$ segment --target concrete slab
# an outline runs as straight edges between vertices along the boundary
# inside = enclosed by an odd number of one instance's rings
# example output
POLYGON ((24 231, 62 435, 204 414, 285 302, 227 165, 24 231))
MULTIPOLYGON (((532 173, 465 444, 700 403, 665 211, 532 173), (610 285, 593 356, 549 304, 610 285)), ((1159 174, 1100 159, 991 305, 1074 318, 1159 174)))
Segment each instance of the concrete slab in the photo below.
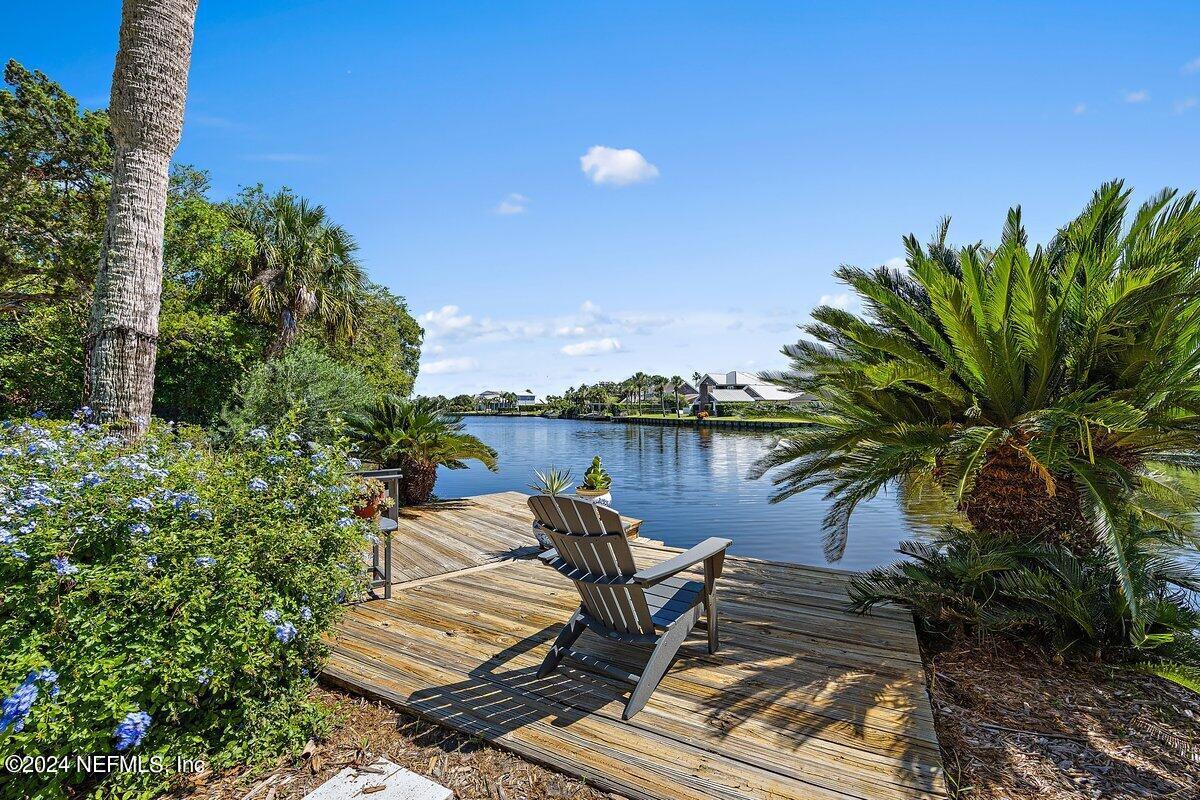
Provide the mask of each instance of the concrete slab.
POLYGON ((350 800, 354 798, 365 798, 369 800, 451 800, 454 794, 451 790, 406 769, 386 759, 380 759, 370 767, 381 772, 363 772, 351 767, 347 767, 306 796, 303 800, 350 800), (383 788, 363 793, 364 789, 383 786, 383 788))

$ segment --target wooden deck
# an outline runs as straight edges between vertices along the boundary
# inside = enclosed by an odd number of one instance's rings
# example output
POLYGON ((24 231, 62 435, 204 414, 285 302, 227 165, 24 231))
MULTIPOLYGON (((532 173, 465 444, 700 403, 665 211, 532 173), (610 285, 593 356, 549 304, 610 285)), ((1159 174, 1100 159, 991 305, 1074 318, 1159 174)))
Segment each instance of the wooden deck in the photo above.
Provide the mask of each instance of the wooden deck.
MULTIPOLYGON (((366 602, 352 608, 334 636, 325 678, 359 693, 380 698, 626 796, 641 798, 849 798, 888 800, 948 797, 911 617, 895 610, 860 618, 843 611, 847 572, 730 557, 720 582, 722 650, 709 656, 701 628, 694 633, 644 710, 627 723, 619 719, 629 686, 567 664, 542 680, 534 674, 557 630, 579 603, 573 585, 552 570, 516 554, 533 540, 521 494, 483 496, 411 517, 395 548, 441 553, 453 541, 446 563, 467 565, 442 574, 401 579, 391 600, 366 602)), ((616 648, 589 631, 575 646, 640 672, 643 655, 616 648)), ((633 543, 639 565, 650 565, 679 552, 653 543, 633 543)))

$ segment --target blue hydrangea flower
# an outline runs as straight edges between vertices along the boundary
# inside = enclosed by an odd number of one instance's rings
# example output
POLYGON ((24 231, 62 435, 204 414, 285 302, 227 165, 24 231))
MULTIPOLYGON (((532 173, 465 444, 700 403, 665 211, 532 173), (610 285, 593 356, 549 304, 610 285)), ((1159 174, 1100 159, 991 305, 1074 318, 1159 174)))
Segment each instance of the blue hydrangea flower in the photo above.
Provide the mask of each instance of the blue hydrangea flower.
POLYGON ((311 621, 312 617, 311 609, 307 606, 303 606, 299 609, 299 613, 302 620, 306 622, 311 621))
POLYGON ((290 432, 286 438, 288 442, 294 443, 298 443, 301 441, 301 437, 295 432, 290 432))
POLYGON ((29 534, 33 533, 36 529, 37 525, 36 521, 31 520, 19 528, 19 532, 23 534, 29 534))
POLYGON ((264 620, 270 624, 277 624, 280 620, 280 615, 275 609, 268 609, 262 613, 264 620))
POLYGON ((289 500, 285 500, 282 504, 283 508, 287 511, 292 512, 296 511, 296 506, 293 502, 289 500))
POLYGON ((153 509, 153 503, 149 498, 143 497, 135 497, 129 501, 129 509, 143 513, 147 513, 153 509))
POLYGON ((354 524, 354 520, 349 517, 341 517, 335 522, 339 527, 346 528, 350 527, 354 524))
POLYGON ((158 565, 158 555, 151 555, 146 558, 145 563, 147 569, 156 569, 158 565))
POLYGON ((100 485, 103 480, 101 476, 94 472, 89 472, 81 477, 81 478, 76 485, 82 488, 91 488, 100 485))
POLYGON ((19 550, 13 550, 12 556, 22 561, 28 561, 30 557, 25 551, 19 550))
POLYGON ((21 732, 24 728, 26 719, 40 692, 32 674, 20 684, 10 697, 6 698, 0 708, 0 732, 7 730, 9 726, 13 727, 14 732, 21 732))
POLYGON ((128 713, 114 731, 114 735, 117 739, 116 750, 122 751, 139 745, 145 737, 152 723, 152 716, 141 710, 128 713))
POLYGON ((196 509, 188 513, 189 519, 194 521, 205 520, 212 520, 213 516, 212 512, 206 509, 196 509))
POLYGON ((31 418, 39 420, 47 417, 47 412, 41 409, 35 411, 31 414, 31 418))
POLYGON ((268 488, 268 483, 260 477, 255 477, 248 482, 248 489, 254 492, 265 492, 268 488))
POLYGON ((353 457, 349 457, 346 461, 347 467, 352 470, 357 470, 361 469, 362 465, 362 461, 360 459, 353 457))
POLYGON ((0 528, 0 545, 11 545, 16 543, 16 537, 9 530, 0 528))
POLYGON ((92 410, 90 407, 85 405, 75 411, 72 416, 78 419, 83 419, 91 416, 92 410))
POLYGON ((20 457, 20 449, 10 446, 8 447, 0 448, 0 456, 5 457, 20 457))
POLYGON ((151 529, 149 525, 143 522, 139 522, 135 523, 131 523, 128 527, 131 534, 139 536, 149 536, 151 532, 151 529))
POLYGON ((195 558, 195 564, 199 566, 208 567, 215 565, 215 559, 211 557, 207 556, 204 556, 195 558))
POLYGON ((265 428, 260 427, 253 429, 249 432, 249 436, 254 439, 261 441, 267 439, 269 435, 268 431, 265 428))
POLYGON ((268 456, 266 460, 268 464, 274 465, 278 465, 283 463, 287 460, 284 456, 276 454, 268 456))
POLYGON ((197 676, 197 679, 200 685, 207 685, 213 674, 213 670, 207 667, 201 669, 197 676))
POLYGON ((285 622, 276 626, 275 631, 275 635, 278 641, 282 643, 288 643, 294 639, 298 632, 295 626, 290 622, 285 622))
POLYGON ((74 574, 79 571, 77 566, 71 564, 66 556, 56 557, 50 559, 50 563, 54 568, 58 575, 63 576, 74 574))

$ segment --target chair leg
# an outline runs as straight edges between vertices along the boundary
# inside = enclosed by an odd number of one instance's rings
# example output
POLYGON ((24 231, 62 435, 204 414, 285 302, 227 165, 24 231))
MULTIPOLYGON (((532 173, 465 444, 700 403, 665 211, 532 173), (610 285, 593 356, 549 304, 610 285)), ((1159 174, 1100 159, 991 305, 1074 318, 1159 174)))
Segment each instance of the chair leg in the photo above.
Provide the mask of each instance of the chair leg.
POLYGON ((681 620, 663 634, 656 645, 639 680, 633 690, 622 715, 623 720, 629 720, 644 707, 650 696, 657 687, 696 620, 694 615, 690 624, 681 620))
POLYGON ((714 592, 706 593, 704 601, 708 635, 708 649, 710 654, 718 653, 719 647, 718 622, 717 599, 714 592))
POLYGON ((582 633, 586 627, 582 620, 582 607, 579 608, 562 628, 546 656, 537 673, 538 678, 546 677, 554 671, 562 660, 566 652, 582 633))

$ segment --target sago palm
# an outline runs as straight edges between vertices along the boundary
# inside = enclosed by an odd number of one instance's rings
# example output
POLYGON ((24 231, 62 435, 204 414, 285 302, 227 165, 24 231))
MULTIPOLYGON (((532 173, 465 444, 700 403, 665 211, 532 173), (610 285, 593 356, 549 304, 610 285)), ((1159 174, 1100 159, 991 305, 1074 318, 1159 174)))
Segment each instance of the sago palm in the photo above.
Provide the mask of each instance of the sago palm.
POLYGON ((808 425, 790 431, 754 468, 758 477, 774 469, 775 501, 821 486, 833 502, 825 520, 827 556, 836 560, 845 548, 848 522, 855 506, 889 484, 920 472, 931 474, 977 530, 1026 542, 1061 541, 1077 551, 1105 551, 1122 577, 1131 604, 1136 601, 1118 539, 1129 519, 1169 525, 1156 509, 1179 497, 1155 465, 1200 468, 1200 270, 1200 214, 1193 195, 1161 191, 1130 216, 1128 191, 1118 181, 1099 188, 1083 212, 1043 246, 1029 247, 1019 208, 1010 211, 998 247, 947 245, 947 221, 926 249, 907 236, 905 270, 841 268, 836 275, 860 296, 866 318, 823 305, 804 329, 811 338, 784 348, 792 367, 769 378, 792 391, 810 393, 818 402, 794 416, 808 425))
POLYGON ((387 467, 397 467, 402 471, 401 485, 402 501, 409 506, 427 502, 432 494, 436 481, 437 468, 462 469, 467 467, 466 461, 473 460, 480 462, 491 471, 497 471, 497 452, 474 436, 464 432, 460 418, 448 413, 440 403, 430 398, 405 399, 394 395, 384 395, 373 407, 348 419, 348 430, 351 437, 357 440, 363 457, 387 467))
POLYGON ((276 327, 276 338, 270 349, 271 355, 278 355, 295 341, 302 327, 310 318, 332 335, 342 337, 352 335, 366 279, 356 255, 357 243, 345 229, 329 220, 324 208, 284 190, 272 196, 256 197, 233 207, 234 218, 255 239, 254 253, 244 270, 234 276, 232 288, 243 295, 252 312, 263 321, 276 327))

